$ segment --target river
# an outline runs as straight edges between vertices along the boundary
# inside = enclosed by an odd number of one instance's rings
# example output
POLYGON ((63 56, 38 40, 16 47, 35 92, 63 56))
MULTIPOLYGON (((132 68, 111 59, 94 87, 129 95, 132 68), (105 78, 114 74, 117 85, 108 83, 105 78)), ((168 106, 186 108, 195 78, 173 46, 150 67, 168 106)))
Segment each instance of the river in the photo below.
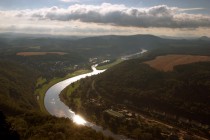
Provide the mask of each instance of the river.
POLYGON ((105 136, 110 136, 114 138, 115 139, 126 139, 126 137, 121 135, 117 135, 108 130, 102 130, 104 129, 100 126, 99 126, 87 121, 82 117, 76 114, 67 106, 60 100, 59 95, 63 89, 72 83, 73 83, 79 80, 88 76, 96 75, 105 71, 106 70, 98 70, 97 71, 96 66, 92 66, 92 69, 93 71, 89 73, 80 75, 67 79, 56 84, 49 88, 45 95, 44 102, 45 107, 48 112, 52 115, 58 117, 63 117, 71 119, 74 122, 79 125, 84 125, 90 127, 95 130, 97 131, 101 131, 105 136))

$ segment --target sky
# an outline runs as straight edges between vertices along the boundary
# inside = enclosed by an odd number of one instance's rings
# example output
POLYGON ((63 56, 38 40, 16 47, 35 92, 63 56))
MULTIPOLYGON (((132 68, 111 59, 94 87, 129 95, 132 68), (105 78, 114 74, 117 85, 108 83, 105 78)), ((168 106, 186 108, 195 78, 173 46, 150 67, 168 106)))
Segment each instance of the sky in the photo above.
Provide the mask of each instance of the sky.
POLYGON ((0 0, 0 32, 9 32, 22 33, 39 34, 62 35, 80 35, 84 36, 93 35, 122 35, 145 34, 151 34, 159 36, 189 37, 210 36, 210 0, 131 0, 127 1, 123 0, 0 0))

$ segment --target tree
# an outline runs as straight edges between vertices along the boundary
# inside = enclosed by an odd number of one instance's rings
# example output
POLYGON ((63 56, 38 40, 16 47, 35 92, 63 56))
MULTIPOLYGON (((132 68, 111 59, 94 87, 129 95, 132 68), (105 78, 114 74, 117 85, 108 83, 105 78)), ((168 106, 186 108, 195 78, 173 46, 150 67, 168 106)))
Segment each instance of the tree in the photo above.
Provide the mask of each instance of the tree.
POLYGON ((6 140, 18 140, 20 139, 19 135, 16 131, 12 130, 11 126, 7 121, 6 123, 6 119, 3 113, 0 111, 0 138, 6 140))

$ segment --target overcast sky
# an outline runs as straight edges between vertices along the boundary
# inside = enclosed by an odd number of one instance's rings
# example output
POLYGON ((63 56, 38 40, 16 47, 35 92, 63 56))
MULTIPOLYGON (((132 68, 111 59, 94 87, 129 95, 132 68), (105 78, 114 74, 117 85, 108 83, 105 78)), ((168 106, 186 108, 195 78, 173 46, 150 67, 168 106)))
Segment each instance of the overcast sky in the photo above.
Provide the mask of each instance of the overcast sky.
POLYGON ((158 35, 191 37, 194 36, 210 36, 210 0, 130 0, 128 1, 122 0, 59 0, 0 0, 0 32, 19 32, 26 33, 66 35, 97 35, 118 34, 122 35, 139 34, 151 34, 158 35))

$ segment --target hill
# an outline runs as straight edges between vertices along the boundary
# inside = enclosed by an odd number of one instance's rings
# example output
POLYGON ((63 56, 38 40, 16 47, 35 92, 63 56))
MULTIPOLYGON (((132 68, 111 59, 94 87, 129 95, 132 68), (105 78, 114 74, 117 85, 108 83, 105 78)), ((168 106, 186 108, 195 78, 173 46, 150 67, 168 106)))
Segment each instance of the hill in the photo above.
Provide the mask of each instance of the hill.
POLYGON ((200 62, 189 64, 183 65, 179 65, 175 66, 173 71, 165 73, 157 70, 147 65, 142 63, 138 60, 130 60, 114 67, 102 74, 95 78, 95 87, 97 91, 100 91, 100 95, 108 100, 115 103, 122 104, 134 110, 138 110, 140 112, 148 113, 154 117, 163 117, 162 119, 170 123, 178 125, 181 119, 184 118, 182 123, 186 125, 183 126, 188 129, 197 129, 200 134, 205 133, 205 135, 210 135, 208 133, 210 124, 209 99, 210 87, 209 83, 210 71, 210 62, 200 62), (202 129, 205 127, 207 129, 202 129))
MULTIPOLYGON (((128 137, 135 138, 146 138, 146 134, 150 133, 151 134, 150 138, 163 139, 171 138, 171 132, 179 138, 188 137, 185 133, 189 133, 191 139, 197 138, 202 140, 201 136, 209 138, 210 122, 209 102, 210 84, 210 62, 195 62, 199 59, 204 57, 203 56, 189 55, 175 55, 161 56, 169 65, 173 66, 173 70, 165 72, 154 68, 143 62, 150 60, 151 62, 155 62, 153 52, 139 59, 128 60, 113 67, 101 74, 92 78, 88 78, 79 82, 79 88, 68 93, 68 86, 63 92, 61 96, 64 102, 76 111, 82 114, 87 118, 109 128, 116 133, 127 134, 128 137), (164 57, 167 57, 172 56, 173 60, 180 58, 187 57, 188 61, 184 60, 184 64, 181 60, 180 63, 174 63, 174 61, 168 61, 164 57), (120 114, 124 116, 117 119, 114 115, 110 114, 110 110, 116 114, 120 114), (158 133, 153 132, 157 129, 158 129, 158 133), (80 104, 77 103, 79 99, 80 104), (148 128, 145 126, 151 126, 148 128)), ((70 85, 69 90, 73 88, 70 85)))
POLYGON ((210 62, 202 62, 194 63, 186 65, 175 66, 173 71, 169 73, 162 72, 152 68, 145 64, 141 63, 137 60, 130 60, 108 70, 104 73, 100 75, 96 78, 96 86, 98 89, 98 91, 105 91, 100 93, 116 102, 126 103, 126 100, 129 100, 133 106, 140 108, 144 107, 155 108, 159 109, 165 112, 169 112, 173 114, 178 114, 198 120, 200 122, 210 124, 209 119, 208 104, 209 96, 208 92, 210 88, 208 84, 209 78, 208 80, 210 68, 210 62), (198 106, 195 104, 201 104, 198 106))
POLYGON ((0 121, 0 139, 20 139, 25 140, 32 139, 30 140, 43 139, 77 139, 81 139, 86 138, 90 140, 93 139, 109 139, 105 137, 100 133, 97 133, 93 130, 89 128, 85 127, 81 127, 74 124, 71 120, 63 118, 57 118, 47 114, 40 112, 36 99, 34 92, 36 84, 36 81, 39 75, 39 73, 35 70, 14 62, 6 61, 0 61, 0 121))
POLYGON ((18 37, 10 35, 6 35, 2 34, 0 37, 0 50, 8 53, 12 51, 11 48, 16 48, 16 52, 12 52, 15 53, 20 52, 31 51, 31 52, 35 51, 68 52, 78 53, 82 55, 88 57, 100 57, 115 58, 120 56, 138 52, 143 48, 148 50, 161 48, 163 47, 167 48, 176 47, 174 48, 181 47, 205 47, 209 47, 210 40, 202 39, 187 39, 189 40, 183 39, 166 39, 151 35, 138 35, 122 36, 112 35, 92 37, 81 38, 73 39, 66 37, 56 37, 49 36, 44 37, 40 36, 28 37, 20 36, 18 37))
POLYGON ((0 98, 0 107, 3 112, 7 114, 16 114, 22 112, 24 112, 24 110, 31 110, 31 108, 38 109, 38 105, 36 102, 36 98, 33 93, 35 88, 35 83, 38 76, 38 75, 35 70, 32 75, 31 71, 33 71, 29 68, 23 67, 22 66, 12 62, 3 61, 5 62, 0 61, 0 98))
POLYGON ((203 40, 210 41, 210 38, 206 36, 203 36, 198 39, 203 40))

